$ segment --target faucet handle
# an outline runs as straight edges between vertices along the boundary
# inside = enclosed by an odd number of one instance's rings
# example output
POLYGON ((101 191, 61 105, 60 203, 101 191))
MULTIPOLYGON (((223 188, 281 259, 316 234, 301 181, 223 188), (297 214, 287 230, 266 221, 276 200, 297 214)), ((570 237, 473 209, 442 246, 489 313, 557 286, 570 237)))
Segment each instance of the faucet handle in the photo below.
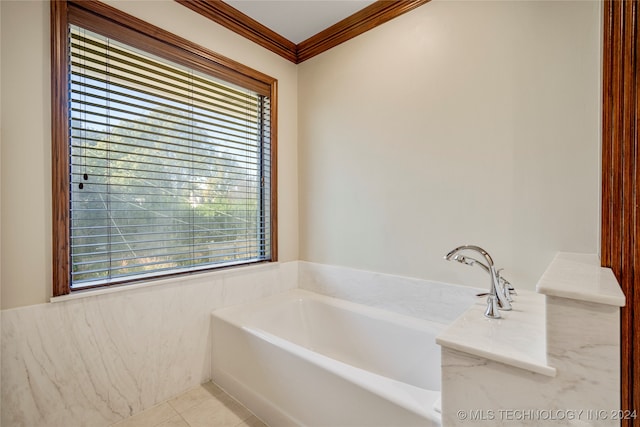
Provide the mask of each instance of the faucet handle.
POLYGON ((513 285, 503 277, 501 276, 501 272, 505 269, 501 268, 496 271, 496 275, 499 283, 503 290, 503 293, 505 296, 510 302, 514 300, 510 297, 515 294, 517 297, 517 293, 513 285))

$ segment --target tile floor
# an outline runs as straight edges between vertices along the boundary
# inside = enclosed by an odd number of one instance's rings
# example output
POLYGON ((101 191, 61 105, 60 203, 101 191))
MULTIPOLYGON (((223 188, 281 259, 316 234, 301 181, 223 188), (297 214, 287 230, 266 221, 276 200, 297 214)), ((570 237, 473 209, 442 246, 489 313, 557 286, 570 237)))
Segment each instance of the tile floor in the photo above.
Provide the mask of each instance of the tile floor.
POLYGON ((268 427, 247 409, 211 382, 194 388, 178 396, 124 420, 112 425, 112 427, 255 427, 268 427))

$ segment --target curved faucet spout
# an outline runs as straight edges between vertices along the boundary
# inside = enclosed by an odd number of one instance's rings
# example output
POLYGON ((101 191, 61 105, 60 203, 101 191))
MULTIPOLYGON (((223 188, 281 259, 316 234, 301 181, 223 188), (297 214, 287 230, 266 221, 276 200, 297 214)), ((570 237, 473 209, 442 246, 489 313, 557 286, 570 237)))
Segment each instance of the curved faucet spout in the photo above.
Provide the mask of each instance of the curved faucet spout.
POLYGON ((490 274, 491 284, 490 293, 488 299, 488 306, 484 316, 492 318, 501 318, 500 314, 496 309, 497 305, 502 310, 508 311, 512 309, 507 293, 501 288, 502 284, 495 268, 493 260, 489 253, 485 250, 478 246, 472 245, 463 245, 454 249, 445 255, 445 259, 450 260, 454 260, 469 265, 473 265, 477 264, 490 274), (484 264, 470 257, 466 257, 458 252, 469 250, 480 253, 485 258, 487 265, 484 264))
MULTIPOLYGON (((445 257, 445 259, 450 260, 459 252, 463 250, 472 250, 477 252, 484 256, 490 266, 494 265, 492 258, 487 251, 478 246, 472 245, 463 245, 454 249, 448 253, 445 257)), ((473 264, 468 264, 471 265, 473 264)))

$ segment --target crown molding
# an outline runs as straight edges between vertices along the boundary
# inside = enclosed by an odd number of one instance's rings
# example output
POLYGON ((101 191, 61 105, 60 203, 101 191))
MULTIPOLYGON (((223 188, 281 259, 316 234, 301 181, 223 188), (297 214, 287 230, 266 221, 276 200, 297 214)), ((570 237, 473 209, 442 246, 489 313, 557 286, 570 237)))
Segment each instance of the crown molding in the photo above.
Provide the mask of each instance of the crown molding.
POLYGON ((174 0, 182 5, 211 20, 279 55, 290 61, 297 62, 297 49, 296 44, 224 2, 220 0, 174 0))
POLYGON ((338 45, 374 28, 422 5, 431 0, 379 0, 372 4, 313 36, 297 45, 297 64, 305 61, 338 45))
POLYGON ((174 0, 182 5, 277 54, 288 60, 297 64, 307 60, 336 46, 418 7, 431 0, 379 0, 297 45, 289 40, 231 6, 220 0, 174 0))

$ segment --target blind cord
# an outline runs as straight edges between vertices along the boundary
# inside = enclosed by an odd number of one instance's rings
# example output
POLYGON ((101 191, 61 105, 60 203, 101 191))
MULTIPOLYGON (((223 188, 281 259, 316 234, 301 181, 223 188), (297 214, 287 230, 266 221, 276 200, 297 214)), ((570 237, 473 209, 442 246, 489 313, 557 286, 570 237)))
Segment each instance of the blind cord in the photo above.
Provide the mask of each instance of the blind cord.
MULTIPOLYGON (((86 129, 86 110, 83 110, 82 115, 83 120, 83 124, 81 128, 82 145, 81 149, 82 151, 82 162, 83 180, 86 181, 88 180, 87 167, 87 157, 86 150, 87 152, 86 141, 87 134, 86 129)), ((84 70, 86 67, 86 61, 83 55, 81 62, 84 70)), ((86 85, 86 74, 82 73, 81 81, 86 85)), ((84 183, 81 181, 78 186, 81 191, 84 187, 84 183)), ((85 44, 86 36, 83 40, 83 50, 86 50, 86 42, 85 44)), ((83 93, 82 98, 86 104, 86 95, 87 94, 83 93)), ((83 31, 83 36, 87 33, 83 31)))

